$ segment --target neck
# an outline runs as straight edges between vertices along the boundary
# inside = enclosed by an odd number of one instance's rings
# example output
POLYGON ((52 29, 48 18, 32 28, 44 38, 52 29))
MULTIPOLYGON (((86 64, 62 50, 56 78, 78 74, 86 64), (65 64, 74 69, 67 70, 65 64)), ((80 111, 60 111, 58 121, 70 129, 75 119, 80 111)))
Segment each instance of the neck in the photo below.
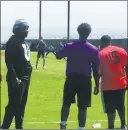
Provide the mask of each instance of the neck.
POLYGON ((105 45, 107 46, 103 46, 102 45, 101 50, 109 46, 110 45, 105 45))
POLYGON ((87 40, 87 38, 85 38, 79 37, 79 40, 87 40))
POLYGON ((18 39, 23 40, 25 40, 25 38, 20 35, 15 35, 18 39))

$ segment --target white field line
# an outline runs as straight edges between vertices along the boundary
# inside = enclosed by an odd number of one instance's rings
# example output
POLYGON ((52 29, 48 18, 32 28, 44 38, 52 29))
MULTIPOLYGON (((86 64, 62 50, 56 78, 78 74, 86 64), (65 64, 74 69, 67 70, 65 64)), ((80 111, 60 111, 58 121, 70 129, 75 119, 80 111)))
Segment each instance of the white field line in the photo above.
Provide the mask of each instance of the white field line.
MULTIPOLYGON (((59 121, 50 121, 46 122, 24 122, 24 124, 59 124, 61 122, 59 121)), ((107 120, 87 120, 87 122, 95 122, 93 121, 98 122, 107 122, 107 120)), ((77 123, 77 121, 67 121, 67 123, 77 123)), ((115 120, 115 122, 119 122, 121 120, 115 120)), ((13 126, 15 123, 12 123, 13 126)))

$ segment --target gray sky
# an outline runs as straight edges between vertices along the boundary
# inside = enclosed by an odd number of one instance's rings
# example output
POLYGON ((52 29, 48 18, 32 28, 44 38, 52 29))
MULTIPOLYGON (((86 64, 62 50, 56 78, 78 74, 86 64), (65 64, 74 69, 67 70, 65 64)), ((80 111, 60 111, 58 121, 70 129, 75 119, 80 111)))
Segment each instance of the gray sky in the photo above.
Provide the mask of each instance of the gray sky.
MULTIPOLYGON (((92 27, 92 35, 99 35, 102 33, 106 34, 107 33, 119 33, 123 34, 124 32, 126 35, 127 27, 127 2, 125 1, 71 1, 71 16, 70 27, 71 31, 70 33, 71 37, 76 37, 78 36, 76 30, 77 26, 82 22, 88 22, 92 27)), ((16 19, 20 19, 22 18, 26 20, 29 24, 30 25, 30 29, 29 38, 38 38, 39 18, 39 2, 37 1, 1 1, 1 36, 2 40, 5 40, 9 38, 9 37, 12 33, 12 27, 16 19)), ((67 1, 43 1, 42 4, 42 33, 43 37, 48 37, 52 38, 59 37, 57 36, 63 37, 67 35, 67 1)))

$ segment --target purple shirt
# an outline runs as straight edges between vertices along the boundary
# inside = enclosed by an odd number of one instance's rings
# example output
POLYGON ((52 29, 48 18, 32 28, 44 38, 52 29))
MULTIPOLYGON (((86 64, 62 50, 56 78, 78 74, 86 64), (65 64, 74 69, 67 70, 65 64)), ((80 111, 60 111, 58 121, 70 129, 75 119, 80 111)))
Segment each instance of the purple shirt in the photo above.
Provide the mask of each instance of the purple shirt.
POLYGON ((65 57, 67 57, 67 61, 66 74, 68 74, 74 72, 79 74, 83 74, 87 76, 91 77, 91 74, 92 68, 96 68, 99 67, 100 61, 99 57, 99 53, 98 48, 97 48, 91 44, 87 41, 82 40, 84 41, 79 41, 65 44, 63 48, 57 52, 56 53, 56 57, 57 59, 61 59, 65 57))

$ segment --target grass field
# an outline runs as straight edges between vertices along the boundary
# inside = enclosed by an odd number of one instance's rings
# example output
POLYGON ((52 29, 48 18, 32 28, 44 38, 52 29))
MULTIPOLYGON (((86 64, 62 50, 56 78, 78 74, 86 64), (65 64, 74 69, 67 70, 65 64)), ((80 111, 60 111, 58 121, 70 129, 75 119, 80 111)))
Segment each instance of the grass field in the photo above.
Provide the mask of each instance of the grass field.
MULTIPOLYGON (((33 71, 31 81, 29 92, 28 100, 26 108, 24 123, 24 128, 27 129, 32 129, 30 128, 39 129, 47 129, 45 128, 52 129, 58 129, 59 127, 60 113, 62 102, 62 96, 63 86, 65 79, 65 70, 66 64, 64 60, 56 60, 54 56, 51 54, 49 54, 47 59, 46 60, 46 67, 43 71, 42 66, 42 58, 39 62, 39 68, 37 71, 35 68, 36 53, 31 52, 31 62, 33 67, 33 71)), ((102 129, 107 127, 107 120, 106 116, 103 112, 100 95, 100 92, 98 96, 95 96, 92 93, 92 107, 88 109, 86 128, 91 128, 94 123, 101 123, 102 127, 102 129)), ((8 101, 7 96, 7 85, 5 81, 6 73, 6 68, 4 60, 4 56, 5 55, 1 56, 1 68, 3 79, 1 86, 1 120, 3 120, 4 111, 8 101)), ((71 106, 70 113, 68 121, 69 121, 67 128, 71 128, 75 129, 78 128, 77 121, 77 109, 76 104, 75 104, 71 106)), ((115 127, 119 128, 120 126, 119 118, 117 115, 116 118, 115 127)), ((15 128, 14 123, 13 123, 11 127, 11 128, 15 128)), ((94 85, 94 80, 93 82, 93 87, 94 85)), ((127 111, 127 106, 126 109, 127 111)))

